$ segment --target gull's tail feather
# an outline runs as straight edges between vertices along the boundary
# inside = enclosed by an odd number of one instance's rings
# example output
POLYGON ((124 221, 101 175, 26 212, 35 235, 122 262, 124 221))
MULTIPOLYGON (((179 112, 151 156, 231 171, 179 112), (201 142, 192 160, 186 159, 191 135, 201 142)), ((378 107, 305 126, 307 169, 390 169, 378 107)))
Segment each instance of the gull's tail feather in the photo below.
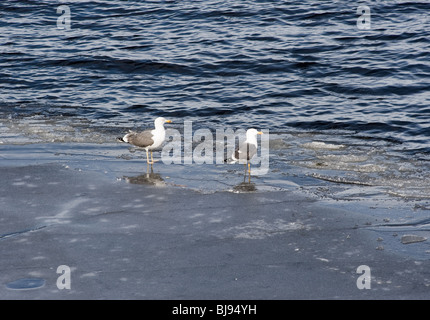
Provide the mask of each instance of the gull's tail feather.
POLYGON ((224 163, 232 164, 237 163, 237 159, 231 158, 233 157, 229 157, 224 159, 224 163))
POLYGON ((121 137, 117 137, 117 140, 121 142, 129 143, 129 138, 130 136, 135 134, 135 132, 134 132, 130 130, 129 129, 129 134, 128 132, 125 136, 121 137))

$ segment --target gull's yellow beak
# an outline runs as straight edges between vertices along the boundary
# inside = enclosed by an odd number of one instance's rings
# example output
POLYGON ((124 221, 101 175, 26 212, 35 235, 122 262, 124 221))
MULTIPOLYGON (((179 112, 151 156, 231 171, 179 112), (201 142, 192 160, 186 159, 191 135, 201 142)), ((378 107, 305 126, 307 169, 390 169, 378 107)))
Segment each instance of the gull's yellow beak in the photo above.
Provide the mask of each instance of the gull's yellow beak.
POLYGON ((264 133, 261 131, 259 132, 257 132, 257 134, 262 135, 264 133))
POLYGON ((168 123, 172 123, 172 121, 171 120, 167 120, 164 122, 168 123))

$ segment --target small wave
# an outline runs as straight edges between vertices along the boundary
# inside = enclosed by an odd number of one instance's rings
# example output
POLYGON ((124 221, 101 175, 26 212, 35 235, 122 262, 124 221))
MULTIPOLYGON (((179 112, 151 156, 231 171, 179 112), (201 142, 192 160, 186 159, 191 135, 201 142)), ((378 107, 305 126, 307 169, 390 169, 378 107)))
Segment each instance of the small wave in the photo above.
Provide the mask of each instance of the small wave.
POLYGON ((144 61, 125 59, 117 59, 105 56, 106 57, 83 57, 71 59, 49 60, 49 62, 55 66, 94 69, 102 71, 110 70, 108 72, 131 73, 135 74, 144 73, 176 73, 183 74, 192 73, 193 71, 190 67, 178 64, 165 62, 153 61, 144 61))

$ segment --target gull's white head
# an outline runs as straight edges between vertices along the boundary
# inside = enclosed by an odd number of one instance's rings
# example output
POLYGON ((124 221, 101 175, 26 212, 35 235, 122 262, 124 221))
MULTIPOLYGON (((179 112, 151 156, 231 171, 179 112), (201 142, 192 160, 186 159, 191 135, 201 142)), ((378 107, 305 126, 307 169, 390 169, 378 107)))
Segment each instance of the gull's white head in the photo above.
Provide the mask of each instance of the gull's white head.
POLYGON ((246 135, 247 140, 256 139, 257 135, 262 134, 264 133, 253 128, 247 130, 246 135))
POLYGON ((164 123, 169 123, 173 122, 171 120, 167 120, 163 117, 157 117, 154 122, 155 128, 159 128, 163 127, 164 123))

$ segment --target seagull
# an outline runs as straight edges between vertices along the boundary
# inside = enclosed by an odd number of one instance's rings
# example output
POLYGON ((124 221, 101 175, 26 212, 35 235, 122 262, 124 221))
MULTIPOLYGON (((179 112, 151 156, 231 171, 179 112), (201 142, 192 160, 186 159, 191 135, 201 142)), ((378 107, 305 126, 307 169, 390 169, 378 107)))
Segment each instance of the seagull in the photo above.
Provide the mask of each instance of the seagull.
MULTIPOLYGON (((246 135, 246 140, 235 149, 231 156, 233 163, 236 162, 247 161, 243 164, 245 164, 245 171, 246 169, 246 165, 248 165, 248 174, 250 179, 251 170, 250 167, 250 161, 257 152, 257 146, 258 148, 257 139, 257 135, 263 134, 263 132, 252 128, 247 130, 246 135)), ((245 175, 246 178, 246 172, 245 175)))
POLYGON ((152 165, 154 163, 152 150, 158 148, 164 142, 165 138, 165 132, 164 123, 171 123, 171 120, 167 120, 162 117, 157 117, 154 122, 155 129, 151 130, 146 130, 142 132, 135 132, 131 131, 124 136, 117 138, 119 141, 128 143, 146 150, 147 162, 148 165, 152 165), (151 162, 149 159, 149 155, 148 151, 152 152, 151 153, 151 162))

